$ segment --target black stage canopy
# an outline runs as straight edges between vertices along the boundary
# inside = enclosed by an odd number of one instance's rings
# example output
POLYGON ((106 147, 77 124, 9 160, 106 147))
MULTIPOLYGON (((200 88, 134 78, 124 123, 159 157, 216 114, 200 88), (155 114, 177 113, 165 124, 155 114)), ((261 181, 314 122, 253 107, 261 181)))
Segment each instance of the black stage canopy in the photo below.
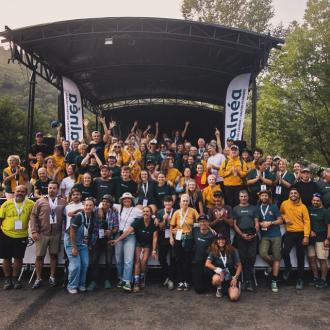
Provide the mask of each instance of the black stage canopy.
POLYGON ((150 107, 160 101, 174 105, 183 101, 194 102, 204 108, 224 106, 227 86, 234 77, 242 73, 251 72, 254 79, 266 64, 271 48, 279 48, 283 40, 266 35, 218 25, 174 19, 120 17, 122 18, 97 18, 73 20, 33 26, 12 30, 7 27, 0 35, 10 42, 13 60, 17 60, 61 90, 61 77, 66 76, 75 82, 81 91, 85 106, 91 111, 96 112, 116 109, 122 100, 127 104, 126 109, 132 102, 135 109, 139 102, 148 103, 150 107))
MULTIPOLYGON (((8 29, 0 35, 17 45, 15 57, 32 54, 35 61, 46 65, 51 72, 40 73, 57 86, 61 83, 55 77, 63 75, 73 80, 79 87, 83 95, 94 105, 121 100, 156 97, 177 98, 201 101, 224 105, 226 89, 231 79, 241 73, 252 72, 256 74, 265 66, 270 50, 279 46, 284 41, 269 36, 212 24, 180 20, 156 18, 127 18, 101 18, 73 20, 33 26, 12 30, 8 29)), ((28 67, 34 63, 27 63, 28 67)))

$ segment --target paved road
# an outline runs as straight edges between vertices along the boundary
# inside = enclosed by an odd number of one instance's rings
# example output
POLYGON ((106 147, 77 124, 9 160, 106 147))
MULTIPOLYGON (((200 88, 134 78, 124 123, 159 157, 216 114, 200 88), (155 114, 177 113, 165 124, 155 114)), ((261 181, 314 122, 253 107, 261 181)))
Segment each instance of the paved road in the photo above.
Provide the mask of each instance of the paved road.
MULTIPOLYGON (((0 323, 1 329, 107 329, 240 329, 326 329, 330 329, 329 303, 330 299, 330 289, 322 290, 307 287, 302 291, 297 292, 293 286, 281 285, 279 294, 272 294, 263 280, 256 293, 243 293, 242 298, 238 303, 230 303, 226 298, 216 299, 213 294, 198 295, 193 292, 170 292, 166 289, 159 286, 155 278, 143 292, 136 294, 125 293, 116 288, 109 290, 98 290, 92 293, 70 295, 60 288, 51 289, 46 286, 36 291, 27 288, 15 291, 0 291, 1 318, 0 323)), ((1 278, 0 285, 4 284, 1 278)))

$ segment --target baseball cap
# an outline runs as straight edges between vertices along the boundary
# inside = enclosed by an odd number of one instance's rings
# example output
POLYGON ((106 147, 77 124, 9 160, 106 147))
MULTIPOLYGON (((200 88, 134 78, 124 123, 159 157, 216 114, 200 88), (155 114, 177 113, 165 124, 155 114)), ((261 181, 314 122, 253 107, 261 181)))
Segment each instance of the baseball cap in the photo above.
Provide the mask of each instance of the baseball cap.
POLYGON ((111 195, 109 194, 105 194, 102 198, 102 200, 107 200, 111 203, 113 203, 113 199, 111 195))
POLYGON ((43 137, 43 133, 41 132, 37 132, 35 136, 36 137, 43 137))
POLYGON ((152 139, 150 142, 150 144, 157 144, 157 140, 156 139, 152 139))
POLYGON ((207 221, 208 223, 209 219, 206 215, 200 215, 198 219, 198 222, 203 221, 207 221))
POLYGON ((231 146, 230 149, 234 149, 239 150, 239 147, 238 146, 234 144, 234 145, 231 146))
POLYGON ((222 233, 218 233, 216 236, 216 240, 217 239, 227 240, 229 238, 227 236, 222 233))
POLYGON ((311 170, 307 167, 305 168, 304 168, 300 171, 303 172, 311 172, 311 170))

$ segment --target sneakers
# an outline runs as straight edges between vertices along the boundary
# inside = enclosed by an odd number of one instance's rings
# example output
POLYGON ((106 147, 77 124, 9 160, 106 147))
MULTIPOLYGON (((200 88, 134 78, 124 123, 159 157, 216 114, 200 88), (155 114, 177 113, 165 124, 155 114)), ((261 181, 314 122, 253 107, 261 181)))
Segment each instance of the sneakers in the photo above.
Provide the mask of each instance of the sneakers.
POLYGON ((303 289, 303 280, 302 279, 298 279, 296 283, 296 289, 299 290, 303 289))
POLYGON ((140 288, 139 283, 135 283, 133 287, 133 292, 136 293, 140 291, 140 288))
POLYGON ((71 294, 77 294, 78 292, 79 291, 75 288, 67 288, 68 293, 71 294))
POLYGON ((86 287, 84 286, 79 286, 78 289, 80 292, 86 292, 86 287))
POLYGON ((132 291, 131 285, 130 282, 125 282, 125 284, 121 287, 126 291, 130 291, 128 292, 132 291))
POLYGON ((307 284, 310 286, 315 286, 319 283, 320 279, 319 278, 315 278, 315 277, 307 284))
POLYGON ((41 287, 42 285, 42 280, 40 279, 36 279, 33 285, 32 284, 32 289, 37 289, 41 287))
POLYGON ((163 283, 163 286, 168 286, 168 282, 171 280, 168 278, 167 277, 163 283))
POLYGON ((49 283, 50 287, 55 287, 57 283, 56 284, 56 279, 54 277, 50 277, 49 279, 49 283))
POLYGON ((6 278, 4 284, 3 288, 4 290, 8 290, 12 288, 13 288, 13 284, 10 278, 6 278))
POLYGON ((125 281, 121 280, 119 280, 119 282, 117 284, 117 288, 121 288, 125 285, 125 281))
POLYGON ((97 287, 96 283, 93 281, 92 281, 87 288, 87 291, 91 291, 90 292, 95 290, 97 287))
POLYGON ((112 286, 110 281, 109 280, 105 280, 104 284, 104 288, 107 289, 111 289, 112 286))
POLYGON ((23 286, 22 286, 21 282, 17 281, 19 280, 14 281, 13 279, 13 288, 17 290, 18 289, 22 289, 23 286))
POLYGON ((222 287, 220 286, 218 286, 216 290, 216 296, 215 294, 216 298, 222 298, 223 294, 222 296, 222 287))
POLYGON ((292 269, 290 268, 285 268, 285 270, 283 272, 283 278, 286 282, 288 280, 292 269))
POLYGON ((272 292, 277 293, 279 290, 277 284, 277 282, 273 280, 272 280, 271 284, 271 288, 272 292))
POLYGON ((326 280, 321 279, 318 281, 319 282, 315 284, 315 287, 320 289, 324 289, 328 287, 328 285, 326 281, 326 280))
POLYGON ((145 288, 145 277, 141 277, 143 278, 140 278, 140 288, 143 289, 145 288))
POLYGON ((184 286, 183 290, 186 291, 190 290, 190 287, 189 283, 185 282, 184 281, 184 286))
POLYGON ((170 280, 168 280, 167 284, 168 290, 173 290, 174 288, 174 282, 170 280))
POLYGON ((246 281, 245 290, 248 292, 253 292, 254 290, 252 284, 252 282, 250 281, 246 281))
POLYGON ((177 286, 177 291, 183 291, 185 287, 185 286, 183 282, 179 282, 177 286))

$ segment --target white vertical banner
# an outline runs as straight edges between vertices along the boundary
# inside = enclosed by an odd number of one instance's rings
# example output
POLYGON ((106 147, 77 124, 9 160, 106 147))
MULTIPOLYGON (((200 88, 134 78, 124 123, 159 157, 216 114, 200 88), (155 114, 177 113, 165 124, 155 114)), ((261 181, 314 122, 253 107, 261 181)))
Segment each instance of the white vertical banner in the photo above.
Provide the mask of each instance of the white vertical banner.
POLYGON ((83 111, 80 92, 77 86, 74 82, 67 78, 63 76, 63 88, 64 110, 64 119, 65 133, 66 139, 71 142, 75 140, 83 141, 83 111))
POLYGON ((251 73, 246 73, 248 74, 243 74, 236 77, 231 81, 228 87, 226 96, 225 117, 225 141, 229 138, 236 140, 241 140, 243 131, 247 99, 248 94, 248 90, 251 73))

